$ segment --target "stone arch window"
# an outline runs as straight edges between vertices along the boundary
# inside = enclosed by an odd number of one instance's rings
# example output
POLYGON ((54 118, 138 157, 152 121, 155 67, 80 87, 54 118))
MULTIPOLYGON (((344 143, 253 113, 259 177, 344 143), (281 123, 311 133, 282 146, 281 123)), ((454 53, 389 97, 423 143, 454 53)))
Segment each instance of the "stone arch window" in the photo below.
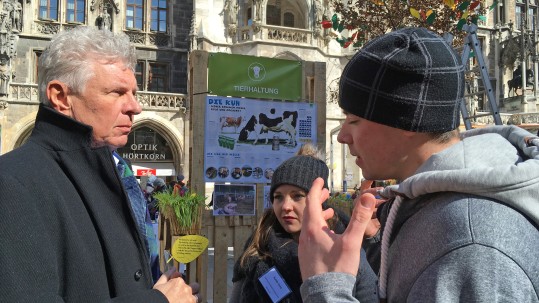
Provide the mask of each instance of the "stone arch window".
POLYGON ((167 0, 151 0, 151 15, 150 19, 151 23, 150 28, 151 31, 160 32, 167 32, 167 0))
POLYGON ((135 70, 135 74, 139 91, 167 92, 169 91, 170 83, 170 62, 156 61, 138 60, 135 70))
POLYGON ((142 60, 138 60, 135 69, 135 77, 137 81, 138 90, 141 91, 145 91, 146 89, 145 79, 146 75, 146 62, 142 60))
POLYGON ((168 162, 172 162, 174 158, 172 149, 166 138, 158 131, 146 125, 134 129, 129 135, 127 144, 124 147, 118 148, 118 152, 121 156, 130 160, 137 160, 147 162, 147 161, 168 162))
POLYGON ((169 176, 175 176, 183 171, 181 169, 182 158, 181 160, 182 150, 181 143, 174 136, 167 127, 159 122, 143 119, 144 120, 134 127, 128 138, 128 143, 123 147, 117 149, 118 154, 124 158, 130 161, 136 176, 144 176, 148 168, 155 170, 152 173, 162 177, 169 176))
POLYGON ((39 0, 38 11, 38 17, 41 21, 42 20, 58 21, 58 0, 39 0))
POLYGON ((75 23, 85 23, 85 9, 86 5, 85 0, 66 0, 66 22, 75 23))
POLYGON ((294 21, 295 17, 293 13, 289 12, 285 12, 283 16, 283 26, 288 27, 294 27, 295 23, 294 21))
POLYGON ((275 25, 280 26, 281 24, 281 9, 280 5, 276 5, 268 4, 266 8, 266 24, 271 25, 275 25))
POLYGON ((164 33, 168 33, 168 5, 166 0, 125 0, 125 28, 129 30, 136 30, 149 32, 164 33))
POLYGON ((28 128, 19 136, 19 137, 15 143, 14 148, 14 149, 19 147, 26 143, 30 136, 34 127, 33 126, 28 128))
POLYGON ((244 8, 245 24, 250 25, 255 20, 260 20, 264 24, 276 26, 290 27, 303 29, 307 29, 308 22, 307 18, 308 14, 308 10, 307 1, 291 0, 267 0, 266 4, 261 6, 262 12, 257 11, 255 7, 253 12, 253 2, 262 1, 264 0, 255 0, 253 1, 248 1, 247 6, 244 8))
POLYGON ((246 10, 246 16, 244 24, 246 25, 250 25, 252 21, 252 8, 250 7, 249 6, 246 10))
POLYGON ((281 6, 281 26, 288 27, 303 29, 308 29, 308 19, 307 21, 308 12, 307 1, 302 1, 294 0, 296 1, 288 0, 268 0, 268 5, 274 3, 281 6))
POLYGON ((143 30, 144 16, 144 1, 140 0, 126 0, 126 17, 125 22, 126 28, 131 29, 136 29, 143 30))
POLYGON ((38 65, 39 59, 43 52, 43 50, 41 49, 34 49, 32 53, 33 65, 33 74, 32 83, 37 83, 38 81, 38 65))

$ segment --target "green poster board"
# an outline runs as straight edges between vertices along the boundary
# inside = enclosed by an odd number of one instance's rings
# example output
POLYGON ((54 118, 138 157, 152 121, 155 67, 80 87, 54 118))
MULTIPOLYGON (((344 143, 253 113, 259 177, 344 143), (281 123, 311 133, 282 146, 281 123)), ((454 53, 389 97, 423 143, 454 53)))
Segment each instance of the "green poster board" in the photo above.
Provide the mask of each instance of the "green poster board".
POLYGON ((297 61, 231 54, 221 53, 213 53, 209 55, 208 70, 208 86, 209 94, 225 96, 273 99, 281 100, 300 101, 302 94, 302 61, 297 61))

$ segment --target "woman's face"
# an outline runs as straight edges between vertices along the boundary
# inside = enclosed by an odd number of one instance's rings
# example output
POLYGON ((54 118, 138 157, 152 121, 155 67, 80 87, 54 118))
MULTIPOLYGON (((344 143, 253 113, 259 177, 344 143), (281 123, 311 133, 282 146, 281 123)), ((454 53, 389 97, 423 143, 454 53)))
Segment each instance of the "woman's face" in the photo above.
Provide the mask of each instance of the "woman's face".
POLYGON ((306 204, 306 199, 307 193, 299 187, 286 184, 282 184, 273 192, 273 209, 278 220, 281 225, 287 232, 291 234, 295 240, 298 240, 301 229, 303 214, 306 204))

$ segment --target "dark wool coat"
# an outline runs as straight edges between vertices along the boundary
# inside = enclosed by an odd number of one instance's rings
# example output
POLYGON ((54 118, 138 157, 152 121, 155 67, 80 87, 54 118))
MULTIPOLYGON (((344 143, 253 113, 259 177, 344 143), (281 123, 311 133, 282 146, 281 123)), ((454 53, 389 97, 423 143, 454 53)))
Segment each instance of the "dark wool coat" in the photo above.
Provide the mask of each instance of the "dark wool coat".
POLYGON ((168 302, 163 294, 152 289, 151 274, 143 239, 138 231, 126 194, 122 186, 110 150, 106 147, 90 148, 92 129, 50 108, 40 106, 33 132, 27 143, 15 150, 0 157, 0 212, 3 216, 0 222, 0 269, 0 302, 168 302))

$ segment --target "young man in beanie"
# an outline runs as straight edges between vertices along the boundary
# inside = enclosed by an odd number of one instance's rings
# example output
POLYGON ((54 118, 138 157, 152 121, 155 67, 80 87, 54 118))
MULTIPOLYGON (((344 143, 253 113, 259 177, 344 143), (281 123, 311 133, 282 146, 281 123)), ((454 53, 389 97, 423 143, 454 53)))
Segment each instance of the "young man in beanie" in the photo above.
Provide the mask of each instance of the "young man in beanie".
MULTIPOLYGON (((347 116, 337 139, 348 146, 366 179, 398 179, 400 184, 387 187, 381 194, 389 200, 376 211, 381 224, 381 259, 379 281, 379 296, 390 302, 539 302, 539 172, 539 139, 531 133, 513 126, 497 126, 459 133, 459 107, 464 97, 464 70, 459 57, 441 37, 423 28, 405 28, 384 35, 369 42, 349 62, 341 77, 339 104, 347 116)), ((300 264, 304 283, 301 288, 303 302, 358 302, 351 296, 365 225, 376 199, 370 194, 362 195, 355 207, 352 223, 342 237, 328 231, 323 219, 331 214, 319 205, 329 194, 322 187, 322 181, 316 180, 309 192, 299 247, 300 264)))

